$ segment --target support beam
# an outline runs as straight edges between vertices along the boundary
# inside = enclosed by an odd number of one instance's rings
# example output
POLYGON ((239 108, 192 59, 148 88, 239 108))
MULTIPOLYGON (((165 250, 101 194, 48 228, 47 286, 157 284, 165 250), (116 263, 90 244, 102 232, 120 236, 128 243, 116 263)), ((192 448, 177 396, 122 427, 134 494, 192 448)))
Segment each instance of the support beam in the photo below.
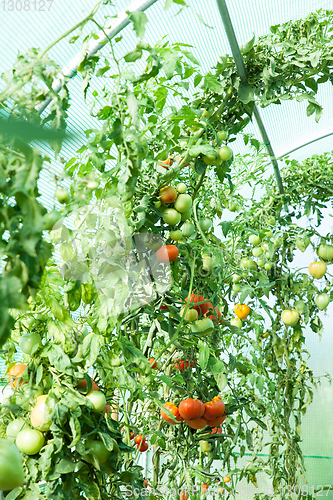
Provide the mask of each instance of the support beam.
MULTIPOLYGON (((228 39, 237 70, 242 82, 247 82, 247 73, 239 46, 236 37, 225 0, 217 0, 217 3, 224 26, 228 39)), ((262 138, 264 144, 269 155, 280 193, 285 194, 279 168, 278 163, 262 120, 256 104, 254 107, 254 115, 258 125, 262 138)))
MULTIPOLYGON (((105 44, 110 39, 111 39, 126 27, 130 22, 129 16, 126 12, 145 11, 158 0, 134 0, 127 8, 120 12, 116 19, 102 31, 97 34, 98 38, 90 42, 86 55, 89 58, 96 54, 105 44)), ((82 60, 82 55, 80 51, 69 63, 63 68, 61 77, 53 82, 52 87, 54 92, 59 93, 62 87, 62 82, 64 78, 71 79, 77 74, 78 67, 82 60)), ((52 101, 52 97, 47 97, 43 102, 36 106, 36 110, 41 114, 48 106, 52 101)))

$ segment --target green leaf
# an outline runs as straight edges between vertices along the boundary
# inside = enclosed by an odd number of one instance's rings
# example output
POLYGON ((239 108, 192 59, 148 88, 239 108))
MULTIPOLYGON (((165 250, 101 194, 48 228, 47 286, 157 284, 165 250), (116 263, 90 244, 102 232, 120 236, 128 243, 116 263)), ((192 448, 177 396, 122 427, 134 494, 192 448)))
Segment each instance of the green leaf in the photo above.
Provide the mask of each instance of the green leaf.
POLYGON ((209 348, 207 345, 203 344, 201 344, 199 348, 199 364, 202 370, 205 370, 207 366, 210 354, 209 348))
POLYGON ((166 375, 159 375, 161 376, 157 376, 157 379, 161 380, 163 382, 171 388, 172 388, 173 384, 171 378, 166 375))
POLYGON ((201 74, 197 74, 194 79, 194 87, 197 87, 200 83, 202 80, 203 76, 201 74))
POLYGON ((145 26, 148 20, 146 14, 143 12, 139 11, 131 12, 131 13, 127 11, 127 13, 129 16, 130 21, 133 22, 133 28, 138 38, 142 39, 144 35, 145 31, 145 26))
POLYGON ((228 384, 228 380, 226 374, 222 373, 217 373, 219 374, 215 374, 214 377, 216 381, 218 387, 220 391, 223 391, 227 385, 228 384))
POLYGON ((164 61, 163 68, 166 75, 167 79, 171 79, 173 76, 176 69, 176 66, 179 59, 179 54, 176 52, 166 52, 164 55, 164 61))
POLYGON ((124 56, 124 60, 127 62, 134 62, 142 57, 142 51, 138 50, 132 50, 134 51, 129 52, 124 56))
POLYGON ((229 357, 228 370, 230 373, 235 370, 236 366, 236 358, 231 354, 229 354, 229 357))
POLYGON ((320 60, 322 53, 319 49, 318 51, 312 52, 311 51, 310 58, 310 62, 312 67, 315 68, 318 64, 320 60))
POLYGON ((232 226, 232 221, 224 221, 219 225, 221 225, 223 234, 226 237, 229 231, 232 226))
POLYGON ((223 87, 216 76, 211 74, 207 74, 204 78, 204 86, 205 90, 211 92, 219 94, 223 94, 223 87))
POLYGON ((248 428, 246 431, 246 442, 249 449, 250 450, 254 449, 253 448, 253 442, 252 433, 248 428))
POLYGON ((69 422, 70 428, 72 432, 72 442, 67 446, 70 448, 76 446, 76 444, 80 441, 81 437, 81 428, 80 423, 78 418, 75 414, 71 413, 71 416, 69 422))
POLYGON ((241 101, 245 104, 249 103, 249 102, 254 100, 255 88, 254 86, 247 83, 241 81, 239 85, 238 92, 238 96, 241 101))
POLYGON ((98 485, 90 480, 89 483, 85 483, 81 482, 80 487, 84 492, 88 500, 100 500, 101 498, 100 491, 98 485))
POLYGON ((60 473, 61 474, 66 474, 74 472, 77 466, 77 464, 71 460, 62 458, 60 461, 55 467, 56 472, 60 473))
POLYGON ((131 90, 127 90, 127 98, 126 100, 128 108, 128 112, 132 119, 132 122, 136 128, 139 124, 138 113, 139 105, 138 107, 138 102, 134 94, 131 90))

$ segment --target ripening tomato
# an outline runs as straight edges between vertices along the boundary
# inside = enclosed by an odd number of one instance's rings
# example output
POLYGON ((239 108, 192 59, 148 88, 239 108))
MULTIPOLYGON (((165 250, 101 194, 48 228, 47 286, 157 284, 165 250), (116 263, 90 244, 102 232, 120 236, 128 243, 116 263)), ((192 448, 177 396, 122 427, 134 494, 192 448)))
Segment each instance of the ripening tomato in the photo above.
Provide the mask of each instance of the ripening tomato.
POLYGON ((180 402, 179 407, 179 412, 182 417, 186 420, 194 419, 202 417, 205 411, 205 406, 203 402, 201 401, 202 400, 189 398, 190 399, 183 400, 180 402))
POLYGON ((249 315, 250 311, 250 307, 244 304, 239 304, 239 303, 235 305, 234 310, 234 311, 236 315, 239 319, 244 319, 249 315))
POLYGON ((240 318, 234 318, 230 320, 230 324, 237 327, 237 328, 241 329, 242 327, 242 322, 240 318))
POLYGON ((178 422, 173 421, 162 409, 161 412, 161 417, 168 423, 172 425, 176 425, 181 423, 183 420, 179 413, 179 408, 178 410, 177 406, 172 403, 168 402, 167 401, 164 405, 165 408, 170 411, 177 421, 178 422))
POLYGON ((0 439, 0 491, 7 491, 12 490, 19 487, 23 485, 25 481, 25 477, 23 468, 22 463, 22 459, 19 451, 16 445, 10 442, 5 439, 0 439))
POLYGON ((188 493, 183 491, 181 491, 180 494, 180 500, 188 500, 188 493))
POLYGON ((95 383, 96 382, 92 379, 87 375, 86 374, 86 378, 79 381, 78 383, 78 387, 81 389, 82 389, 86 390, 88 386, 88 378, 91 383, 91 388, 89 392, 90 393, 93 391, 99 391, 99 386, 95 383))
POLYGON ((308 268, 310 273, 315 279, 319 279, 323 277, 326 272, 326 270, 327 268, 325 263, 321 261, 318 261, 311 263, 308 268))
POLYGON ((299 319, 299 314, 297 310, 296 309, 292 310, 289 310, 287 309, 283 311, 281 315, 281 318, 283 322, 286 326, 295 326, 297 323, 299 319))
POLYGON ((166 245, 159 248, 156 253, 157 260, 162 263, 166 263, 173 262, 177 259, 179 255, 179 251, 177 247, 174 245, 166 245))
POLYGON ((200 319, 193 322, 190 326, 192 332, 195 333, 202 333, 201 337, 202 336, 204 336, 209 333, 214 329, 214 325, 213 321, 209 318, 205 317, 204 319, 200 319))
POLYGON ((213 323, 225 321, 222 318, 222 313, 219 311, 217 306, 214 307, 214 312, 210 311, 207 311, 209 312, 205 314, 205 318, 206 317, 213 321, 213 323))
POLYGON ((320 244, 317 250, 317 253, 319 257, 325 261, 332 261, 333 259, 333 247, 332 245, 324 244, 320 244))
POLYGON ((31 423, 33 427, 38 427, 42 431, 48 431, 50 428, 52 423, 50 419, 51 418, 47 418, 47 409, 46 402, 48 395, 42 395, 37 397, 36 404, 34 408, 32 409, 30 417, 31 423))
POLYGON ((170 165, 171 167, 173 163, 173 160, 169 157, 168 156, 167 160, 161 161, 159 161, 159 163, 163 168, 168 169, 170 165))
POLYGON ((225 414, 225 404, 218 398, 213 398, 213 400, 205 403, 205 411, 203 415, 206 420, 213 420, 225 414))
POLYGON ((190 427, 194 429, 202 429, 208 425, 208 421, 202 417, 198 418, 185 420, 185 423, 190 427))
MULTIPOLYGON (((198 311, 195 309, 188 308, 185 314, 185 320, 191 322, 191 323, 197 320, 198 318, 198 311)), ((187 306, 183 306, 180 312, 180 316, 183 317, 184 315, 185 307, 187 306)))
MULTIPOLYGON (((8 373, 10 384, 12 388, 16 387, 20 378, 21 378, 26 369, 28 368, 26 364, 20 363, 17 364, 11 367, 8 373)), ((18 383, 20 387, 26 381, 22 380, 18 383)))
POLYGON ((177 198, 177 191, 174 187, 170 186, 166 186, 166 187, 161 188, 159 192, 159 196, 162 203, 169 204, 174 202, 177 198))

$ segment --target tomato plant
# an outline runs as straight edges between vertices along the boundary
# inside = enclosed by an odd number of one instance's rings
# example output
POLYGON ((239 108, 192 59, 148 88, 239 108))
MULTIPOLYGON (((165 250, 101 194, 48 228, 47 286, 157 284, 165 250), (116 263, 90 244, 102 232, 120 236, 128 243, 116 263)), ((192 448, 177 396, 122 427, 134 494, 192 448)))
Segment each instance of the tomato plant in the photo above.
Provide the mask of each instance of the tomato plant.
POLYGON ((12 490, 21 486, 22 486, 25 480, 25 476, 22 464, 22 460, 18 449, 15 445, 8 442, 7 440, 1 439, 0 442, 0 491, 5 491, 12 490))

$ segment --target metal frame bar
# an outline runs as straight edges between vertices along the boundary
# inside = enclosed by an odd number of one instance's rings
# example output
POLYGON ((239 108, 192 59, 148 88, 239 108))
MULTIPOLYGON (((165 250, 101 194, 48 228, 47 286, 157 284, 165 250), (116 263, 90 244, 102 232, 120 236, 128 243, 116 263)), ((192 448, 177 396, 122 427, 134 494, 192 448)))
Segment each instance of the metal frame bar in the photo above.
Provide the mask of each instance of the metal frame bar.
MULTIPOLYGON (((216 0, 228 39, 237 70, 242 82, 247 82, 247 73, 239 46, 225 0, 216 0)), ((272 147, 267 133, 258 109, 256 105, 254 107, 254 115, 257 122, 262 139, 270 158, 280 193, 285 195, 281 176, 277 160, 272 147)))
MULTIPOLYGON (((98 33, 98 39, 91 41, 86 54, 88 58, 91 57, 99 51, 105 44, 108 40, 112 38, 126 27, 130 22, 129 16, 126 12, 145 11, 158 0, 134 0, 129 6, 118 14, 117 18, 113 21, 111 25, 107 27, 102 31, 98 33)), ((54 92, 59 93, 62 87, 62 82, 65 78, 72 79, 77 73, 78 67, 82 60, 82 55, 79 51, 76 56, 70 60, 68 64, 63 68, 61 77, 60 77, 53 82, 52 87, 54 92)), ((53 99, 52 97, 47 97, 43 102, 36 106, 36 110, 41 114, 46 109, 53 99)))

